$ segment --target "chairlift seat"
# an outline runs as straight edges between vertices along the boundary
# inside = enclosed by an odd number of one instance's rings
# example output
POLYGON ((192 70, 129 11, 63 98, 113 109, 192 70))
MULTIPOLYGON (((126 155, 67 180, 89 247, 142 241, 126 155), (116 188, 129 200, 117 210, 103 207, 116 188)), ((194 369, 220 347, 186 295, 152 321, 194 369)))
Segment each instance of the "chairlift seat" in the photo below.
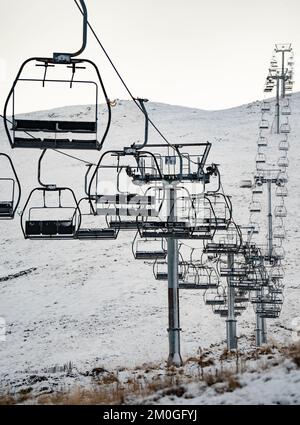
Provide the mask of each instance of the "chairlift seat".
POLYGON ((147 251, 140 251, 135 253, 135 258, 138 260, 149 260, 162 259, 166 259, 167 255, 167 252, 165 251, 151 251, 153 252, 147 251))
MULTIPOLYGON (((163 281, 167 281, 168 279, 168 273, 166 272, 157 272, 155 276, 156 280, 163 281)), ((183 279, 183 273, 179 272, 178 275, 178 279, 181 280, 183 279)))
POLYGON ((227 243, 223 244, 211 243, 207 243, 207 244, 204 249, 204 252, 207 253, 236 253, 238 249, 238 245, 236 244, 231 244, 227 243))
POLYGON ((261 289, 261 287, 259 284, 247 282, 238 282, 234 283, 231 283, 231 286, 238 289, 246 291, 256 291, 261 289))
POLYGON ((75 226, 71 220, 50 220, 44 221, 30 220, 25 222, 25 232, 27 237, 34 236, 44 236, 69 235, 73 235, 75 231, 75 226))
POLYGON ((220 274, 222 277, 235 276, 244 276, 247 274, 247 270, 245 269, 237 269, 225 268, 221 268, 220 270, 220 274))
MULTIPOLYGON (((121 207, 109 208, 101 208, 97 208, 97 215, 109 215, 130 217, 156 217, 158 216, 158 212, 156 209, 150 208, 149 209, 144 207, 133 205, 133 206, 137 208, 130 208, 119 206, 121 207)), ((130 206, 132 205, 127 205, 130 206)))
POLYGON ((16 131, 39 132, 46 132, 65 133, 69 132, 76 133, 91 133, 95 134, 97 131, 97 122, 77 121, 61 121, 53 120, 49 121, 45 120, 36 120, 18 119, 14 119, 13 130, 16 131))
POLYGON ((238 303, 246 303, 250 300, 249 299, 248 297, 240 297, 236 296, 235 298, 235 302, 238 303))
POLYGON ((58 234, 58 225, 57 221, 52 221, 42 221, 41 224, 41 233, 44 235, 54 235, 58 234))
POLYGON ((6 218, 12 217, 13 213, 13 202, 9 201, 1 201, 0 204, 0 217, 8 217, 6 218))
POLYGON ((207 299, 206 301, 205 299, 205 304, 208 305, 214 306, 225 305, 225 299, 207 299))
POLYGON ((136 220, 130 221, 126 221, 114 220, 110 222, 109 221, 109 226, 111 229, 124 230, 134 230, 138 229, 141 225, 141 222, 140 222, 135 219, 136 220))
POLYGON ((149 196, 134 194, 116 194, 114 195, 97 195, 97 201, 102 204, 112 204, 121 205, 123 204, 128 205, 126 204, 133 205, 155 205, 155 197, 149 195, 149 196))
POLYGON ((64 234, 69 235, 73 234, 75 230, 75 226, 74 226, 72 221, 70 220, 66 220, 68 221, 57 221, 57 233, 62 235, 64 234))
POLYGON ((168 273, 164 272, 157 272, 156 277, 155 275, 156 280, 163 281, 167 281, 168 279, 168 273))
POLYGON ((218 288, 218 286, 217 284, 207 283, 209 284, 197 283, 180 283, 179 285, 179 289, 189 289, 193 290, 193 289, 197 290, 201 290, 214 289, 218 288))
POLYGON ((269 129, 269 123, 266 121, 262 121, 260 124, 259 128, 262 129, 269 129))
POLYGON ((41 233, 41 222, 39 221, 34 221, 30 220, 32 221, 27 221, 25 227, 25 232, 27 236, 40 235, 41 233))
POLYGON ((290 133, 291 130, 289 125, 285 125, 283 124, 280 129, 280 131, 282 134, 286 134, 290 133))
POLYGON ((234 306, 235 312, 239 311, 243 311, 247 309, 247 307, 243 305, 236 305, 234 306))
MULTIPOLYGON (((226 310, 219 310, 215 311, 215 313, 220 315, 222 317, 228 317, 228 311, 226 310)), ((235 316, 237 317, 241 315, 241 312, 237 311, 235 311, 235 316)))
POLYGON ((47 139, 36 138, 14 137, 14 147, 19 148, 57 149, 65 149, 88 150, 99 150, 99 144, 97 140, 72 139, 47 139))
POLYGON ((77 233, 77 238, 80 239, 84 240, 84 239, 88 240, 97 239, 107 240, 112 239, 116 239, 117 235, 116 231, 112 229, 104 229, 98 228, 100 229, 95 229, 81 228, 77 233))
POLYGON ((265 312, 267 313, 259 314, 261 318, 272 319, 277 319, 279 317, 279 313, 281 312, 275 313, 271 313, 265 312))

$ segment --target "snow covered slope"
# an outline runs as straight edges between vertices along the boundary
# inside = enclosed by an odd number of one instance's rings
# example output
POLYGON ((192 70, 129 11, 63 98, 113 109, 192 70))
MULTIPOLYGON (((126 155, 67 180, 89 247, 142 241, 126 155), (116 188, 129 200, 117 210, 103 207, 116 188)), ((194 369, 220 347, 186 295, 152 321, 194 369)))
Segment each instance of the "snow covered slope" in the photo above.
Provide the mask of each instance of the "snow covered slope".
MULTIPOLYGON (((166 358, 168 347, 167 330, 167 288, 165 283, 155 281, 150 266, 133 260, 129 234, 121 234, 117 241, 25 241, 22 236, 18 216, 14 222, 0 222, 0 316, 5 318, 7 323, 7 342, 0 342, 0 372, 3 379, 13 378, 23 373, 64 364, 71 361, 78 367, 100 365, 107 367, 136 365, 147 361, 159 361, 166 358), (29 271, 21 276, 12 276, 22 271, 29 271), (13 275, 7 280, 3 280, 7 275, 13 275)), ((150 116, 173 143, 182 142, 211 141, 213 145, 209 161, 221 164, 224 190, 233 197, 234 211, 237 222, 246 223, 248 218, 249 193, 239 188, 239 181, 250 176, 253 170, 261 102, 254 103, 223 111, 205 111, 150 102, 148 106, 150 116)), ((293 95, 291 124, 292 128, 290 156, 288 212, 286 249, 287 253, 286 296, 281 319, 269 321, 270 337, 291 339, 291 320, 300 315, 299 307, 300 291, 298 280, 299 231, 300 217, 299 179, 300 93, 293 95)), ((213 315, 210 309, 202 302, 202 293, 190 292, 181 294, 182 355, 192 354, 201 346, 208 346, 225 338, 225 320, 213 315)), ((104 148, 116 148, 128 145, 143 137, 143 118, 130 101, 119 101, 113 112, 113 126, 104 148)), ((84 164, 50 151, 45 160, 44 180, 72 187, 80 195, 83 189, 84 164)), ((40 152, 31 150, 10 150, 1 123, 0 128, 0 150, 11 154, 23 184, 23 196, 20 210, 31 188, 38 186, 36 176, 37 162, 40 152)), ((48 112, 57 114, 60 118, 85 117, 92 112, 87 105, 64 108, 48 112)), ((252 335, 254 327, 254 311, 251 306, 238 322, 238 333, 252 335)), ((95 162, 100 153, 74 153, 80 157, 95 162)), ((160 141, 151 131, 151 142, 160 141)))

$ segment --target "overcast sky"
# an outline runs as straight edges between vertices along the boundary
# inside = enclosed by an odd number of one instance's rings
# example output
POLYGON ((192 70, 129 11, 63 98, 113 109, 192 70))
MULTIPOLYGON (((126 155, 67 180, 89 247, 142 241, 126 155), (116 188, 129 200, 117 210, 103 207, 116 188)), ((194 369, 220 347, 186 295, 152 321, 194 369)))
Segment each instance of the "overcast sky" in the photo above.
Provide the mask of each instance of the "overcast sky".
MULTIPOLYGON (((299 26, 300 0, 128 0, 86 0, 90 21, 115 62, 119 70, 136 96, 147 97, 152 101, 209 109, 221 109, 262 98, 263 85, 275 42, 292 42, 295 53, 295 90, 300 90, 300 63, 298 68, 297 59, 300 54, 300 31, 299 26)), ((81 43, 81 18, 73 0, 0 0, 0 100, 2 105, 14 77, 22 61, 31 56, 52 56, 52 51, 75 51, 81 43)), ((110 98, 128 98, 106 61, 90 33, 88 47, 84 56, 95 60, 102 71, 110 98)), ((21 110, 31 110, 30 98, 22 100, 21 110)), ((59 99, 57 107, 66 105, 65 99, 59 99)), ((44 98, 40 110, 47 106, 44 98)))

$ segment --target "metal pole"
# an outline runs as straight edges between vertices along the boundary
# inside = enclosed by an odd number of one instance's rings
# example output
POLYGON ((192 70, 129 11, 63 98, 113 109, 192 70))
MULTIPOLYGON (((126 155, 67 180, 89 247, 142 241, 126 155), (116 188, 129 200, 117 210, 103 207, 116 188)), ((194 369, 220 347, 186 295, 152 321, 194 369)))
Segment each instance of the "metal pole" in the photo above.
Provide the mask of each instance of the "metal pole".
MULTIPOLYGON (((266 344, 267 342, 267 327, 266 318, 260 318, 261 322, 261 333, 260 340, 261 344, 266 344)), ((263 296, 264 292, 263 289, 261 292, 263 296)))
POLYGON ((277 76, 276 89, 276 131, 278 135, 280 132, 280 99, 279 95, 280 87, 280 81, 279 76, 277 76))
MULTIPOLYGON (((168 365, 181 366, 182 364, 182 360, 180 352, 180 331, 179 304, 178 266, 178 240, 174 238, 168 238, 167 242, 168 264, 168 301, 169 323, 168 334, 169 332, 169 350, 168 365)), ((174 222, 176 219, 176 188, 170 187, 167 192, 168 194, 168 217, 170 222, 174 222)))
MULTIPOLYGON (((262 320, 258 313, 256 311, 256 320, 255 337, 255 342, 257 347, 261 346, 261 336, 262 320)), ((261 291, 257 291, 256 293, 256 297, 259 297, 261 293, 261 291)), ((257 305, 257 310, 259 307, 259 305, 257 305)))
POLYGON ((282 80, 281 93, 281 97, 284 98, 285 96, 285 69, 284 65, 285 59, 285 53, 283 50, 282 55, 282 80))
POLYGON ((271 260, 271 258, 273 250, 273 234, 272 215, 272 183, 270 179, 267 183, 268 191, 268 255, 271 260))
MULTIPOLYGON (((271 261, 271 259, 273 252, 273 234, 272 213, 272 181, 268 179, 267 183, 268 193, 268 253, 269 261, 271 261)), ((264 318, 260 318, 261 322, 260 333, 260 343, 262 344, 266 344, 267 342, 267 326, 266 319, 264 318)), ((262 288, 261 293, 262 298, 264 295, 264 291, 262 288)), ((263 309, 263 305, 262 303, 262 307, 263 309)))
MULTIPOLYGON (((231 284, 231 277, 230 274, 227 278, 228 303, 228 316, 226 321, 227 341, 227 347, 229 351, 232 350, 237 349, 236 323, 234 306, 235 300, 235 293, 234 288, 231 284)), ((228 268, 231 272, 234 267, 234 253, 228 253, 228 268)))
POLYGON ((71 63, 71 59, 78 56, 83 53, 85 49, 87 44, 88 24, 88 12, 87 7, 85 3, 85 0, 78 0, 78 3, 76 0, 75 2, 80 11, 83 16, 83 29, 82 44, 79 50, 73 53, 55 53, 53 54, 54 60, 56 63, 71 63))

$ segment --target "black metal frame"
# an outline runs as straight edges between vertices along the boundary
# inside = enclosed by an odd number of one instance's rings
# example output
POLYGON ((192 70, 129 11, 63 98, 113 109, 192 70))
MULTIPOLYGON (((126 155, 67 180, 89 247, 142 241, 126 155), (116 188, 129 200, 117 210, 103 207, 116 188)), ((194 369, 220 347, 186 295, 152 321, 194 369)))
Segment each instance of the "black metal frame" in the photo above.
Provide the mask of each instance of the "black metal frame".
MULTIPOLYGON (((74 238, 80 240, 113 240, 117 239, 119 231, 115 229, 111 229, 108 227, 105 228, 103 227, 92 228, 82 227, 83 222, 82 217, 88 214, 84 214, 80 208, 80 204, 85 201, 90 202, 90 200, 87 196, 83 198, 78 201, 78 208, 80 212, 81 216, 81 221, 76 233, 75 232, 74 238)), ((91 210, 89 215, 94 216, 91 210)))
POLYGON ((135 156, 137 163, 137 168, 130 167, 129 174, 132 177, 133 181, 138 181, 148 183, 163 181, 173 182, 174 181, 205 181, 207 184, 210 180, 210 173, 205 172, 204 168, 211 148, 211 143, 208 142, 204 143, 198 143, 176 144, 169 145, 165 144, 147 144, 147 151, 142 149, 141 150, 133 145, 131 148, 125 148, 124 152, 135 156), (162 168, 159 164, 158 160, 166 162, 166 158, 172 158, 174 157, 179 159, 179 173, 164 173, 162 168), (190 155, 179 151, 183 148, 186 149, 189 147, 201 147, 205 149, 202 155, 196 155, 197 159, 201 157, 201 161, 196 163, 192 160, 190 155), (151 157, 156 167, 155 173, 149 171, 154 167, 141 167, 140 159, 147 156, 151 157), (184 159, 197 165, 197 172, 189 172, 185 173, 183 167, 184 159), (174 155, 167 154, 162 156, 152 152, 156 148, 161 149, 174 150, 174 155))
POLYGON ((72 189, 65 187, 37 187, 31 191, 22 211, 21 218, 21 227, 25 239, 38 240, 61 240, 74 239, 81 224, 81 212, 74 192, 72 189), (35 233, 29 233, 28 230, 30 222, 30 215, 33 210, 40 210, 45 209, 51 210, 56 209, 56 210, 63 209, 63 210, 72 209, 73 211, 72 220, 34 220, 35 228, 37 228, 39 222, 39 228, 40 232, 35 231, 35 233), (36 192, 42 192, 43 196, 44 205, 32 207, 29 210, 28 216, 29 220, 24 221, 25 213, 31 199, 36 192), (59 199, 58 207, 46 207, 46 193, 54 193, 58 193, 59 199), (74 206, 71 207, 67 206, 62 206, 60 196, 63 191, 70 192, 74 201, 74 206), (52 233, 45 233, 42 226, 43 222, 46 227, 48 226, 52 229, 52 233), (56 228, 56 232, 53 232, 53 228, 56 228), (67 224, 66 228, 63 223, 67 224))
MULTIPOLYGON (((103 145, 108 133, 111 123, 111 106, 98 68, 96 64, 90 60, 86 59, 71 59, 71 63, 73 70, 72 76, 70 80, 47 80, 46 76, 48 67, 59 66, 64 66, 64 63, 57 63, 51 58, 32 57, 24 61, 14 81, 11 89, 6 100, 3 113, 5 130, 12 148, 19 148, 56 149, 77 149, 98 150, 102 149, 103 145), (15 138, 16 127, 14 94, 17 85, 19 81, 40 81, 44 85, 47 81, 51 81, 55 83, 64 83, 68 82, 72 85, 74 82, 90 84, 94 84, 96 88, 96 101, 95 106, 96 110, 95 129, 96 141, 82 140, 77 139, 73 140, 67 139, 47 139, 43 140, 35 137, 30 134, 30 129, 19 130, 28 135, 29 139, 15 138), (100 142, 99 143, 97 135, 98 111, 98 83, 91 81, 74 81, 74 70, 78 64, 86 64, 90 64, 95 71, 98 79, 106 102, 108 113, 106 126, 100 142), (45 71, 43 79, 22 79, 21 76, 26 65, 32 62, 36 62, 39 66, 41 61, 45 67, 45 71), (13 113, 13 138, 8 125, 8 107, 12 99, 13 113), (29 142, 31 137, 32 142, 29 142)), ((72 132, 72 125, 73 121, 68 121, 71 127, 64 132, 72 132)), ((47 131, 56 134, 57 129, 48 129, 47 131)), ((63 132, 63 128, 59 131, 63 132)), ((84 130, 81 132, 89 132, 84 130)))

